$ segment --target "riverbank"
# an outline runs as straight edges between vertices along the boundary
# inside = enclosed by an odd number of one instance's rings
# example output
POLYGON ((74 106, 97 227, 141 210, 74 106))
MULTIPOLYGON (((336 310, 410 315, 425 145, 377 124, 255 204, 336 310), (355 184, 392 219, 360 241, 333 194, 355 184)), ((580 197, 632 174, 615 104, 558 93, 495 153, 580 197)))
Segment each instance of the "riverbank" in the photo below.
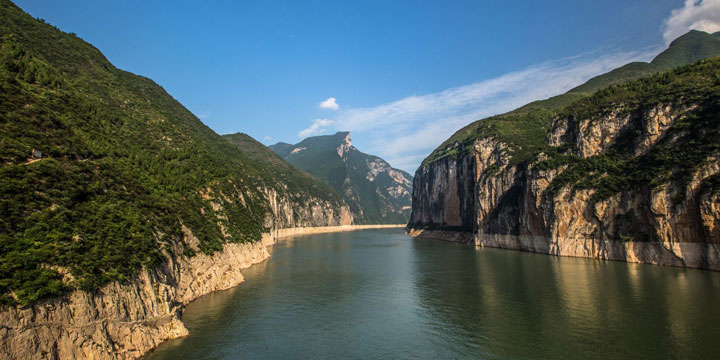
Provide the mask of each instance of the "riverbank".
POLYGON ((591 239, 583 240, 566 238, 552 239, 544 237, 480 234, 467 232, 444 230, 428 230, 408 228, 406 232, 410 236, 473 244, 478 247, 487 247, 538 253, 557 256, 574 257, 669 266, 693 268, 715 271, 720 271, 720 246, 714 244, 694 243, 685 242, 681 243, 659 242, 627 242, 607 240, 599 241, 591 239))
POLYGON ((171 249, 167 252, 168 262, 159 268, 141 272, 134 280, 126 284, 112 283, 98 290, 89 292, 77 290, 63 297, 44 300, 26 308, 14 307, 5 307, 0 313, 0 359, 80 359, 84 358, 103 359, 134 359, 140 357, 166 340, 186 336, 188 332, 180 318, 185 305, 202 296, 215 291, 228 289, 242 283, 244 278, 240 271, 269 258, 270 254, 266 247, 275 244, 278 239, 300 235, 380 228, 400 228, 406 225, 343 225, 335 226, 277 229, 271 234, 266 234, 257 243, 225 244, 223 250, 209 255, 200 253, 192 257, 183 256, 179 249, 171 249))

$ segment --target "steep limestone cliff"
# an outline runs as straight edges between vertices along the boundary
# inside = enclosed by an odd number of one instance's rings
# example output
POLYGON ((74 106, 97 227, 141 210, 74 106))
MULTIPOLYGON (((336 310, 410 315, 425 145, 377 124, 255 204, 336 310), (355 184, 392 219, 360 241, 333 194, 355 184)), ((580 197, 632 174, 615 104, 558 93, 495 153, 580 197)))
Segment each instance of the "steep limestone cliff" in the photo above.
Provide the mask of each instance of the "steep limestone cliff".
POLYGON ((543 147, 530 158, 517 161, 517 150, 494 136, 480 137, 469 144, 453 143, 444 152, 457 154, 426 163, 418 170, 414 178, 413 210, 409 227, 411 235, 471 240, 477 245, 529 251, 557 255, 615 260, 720 270, 720 251, 718 175, 720 168, 718 97, 717 83, 708 79, 720 66, 720 60, 712 59, 674 72, 655 76, 601 92, 587 99, 576 102, 552 119, 543 147))

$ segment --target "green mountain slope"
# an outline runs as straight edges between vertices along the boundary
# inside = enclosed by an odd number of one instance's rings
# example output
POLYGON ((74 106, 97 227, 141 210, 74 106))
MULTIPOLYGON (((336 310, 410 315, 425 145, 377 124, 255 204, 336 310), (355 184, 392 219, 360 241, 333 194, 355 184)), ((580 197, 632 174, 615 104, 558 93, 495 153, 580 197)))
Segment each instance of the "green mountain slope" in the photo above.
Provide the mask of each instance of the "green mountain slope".
POLYGON ((673 41, 667 49, 659 54, 649 63, 637 62, 631 63, 609 72, 591 79, 584 84, 568 91, 572 93, 591 93, 609 86, 649 75, 661 71, 668 70, 689 64, 720 54, 720 38, 717 33, 712 35, 701 31, 692 30, 673 41))
MULTIPOLYGON (((674 183, 685 189, 691 181, 698 181, 696 171, 702 166, 717 163, 717 156, 720 152, 720 57, 713 57, 684 67, 628 82, 600 91, 565 108, 558 118, 566 120, 565 126, 577 134, 582 133, 581 122, 588 118, 592 122, 600 122, 603 116, 613 113, 617 116, 628 116, 631 120, 622 130, 607 151, 588 157, 581 157, 582 151, 575 142, 559 147, 548 147, 544 152, 542 161, 536 161, 536 169, 556 169, 567 166, 551 183, 546 192, 552 193, 570 185, 575 189, 594 189, 592 200, 604 200, 613 195, 624 190, 648 187, 654 188, 674 183), (661 107, 690 109, 674 119, 672 124, 658 141, 645 149, 643 136, 652 131, 643 121, 643 112, 661 107)), ((700 186, 700 193, 714 193, 720 190, 720 178, 717 174, 703 179, 700 186)), ((673 200, 677 203, 694 194, 678 192, 673 200)), ((690 242, 696 239, 686 239, 690 242)))
POLYGON ((0 0, 0 302, 27 304, 45 296, 58 295, 68 288, 94 289, 108 282, 128 279, 143 267, 153 267, 163 262, 172 244, 183 243, 182 228, 187 228, 199 239, 196 249, 185 247, 187 256, 198 250, 209 253, 222 248, 224 242, 257 241, 268 225, 269 205, 261 189, 275 190, 300 204, 312 197, 340 206, 343 199, 319 183, 308 187, 308 182, 285 182, 211 130, 151 80, 117 69, 95 48, 76 36, 34 19, 7 0, 0 0))
POLYGON ((326 183, 318 180, 308 173, 297 168, 285 161, 269 148, 246 134, 242 133, 231 134, 223 135, 223 138, 241 150, 243 154, 256 161, 258 165, 264 173, 271 174, 277 179, 286 184, 290 184, 294 190, 301 190, 315 194, 333 194, 338 200, 342 196, 333 188, 326 183))
POLYGON ((356 222, 365 224, 382 223, 406 223, 409 218, 412 177, 406 172, 393 168, 381 158, 363 153, 352 146, 349 132, 339 132, 333 135, 310 137, 294 145, 280 143, 270 146, 278 155, 293 165, 324 181, 343 194, 354 215, 356 222))
POLYGON ((720 33, 708 34, 702 31, 693 30, 677 38, 670 44, 669 48, 658 55, 650 63, 665 69, 670 69, 693 63, 706 58, 715 56, 720 53, 720 33))
POLYGON ((529 159, 543 149, 546 135, 552 119, 560 114, 565 107, 598 91, 614 85, 692 63, 696 61, 720 54, 720 34, 711 34, 693 30, 673 41, 667 49, 658 55, 649 63, 634 62, 594 78, 562 95, 534 102, 507 113, 476 121, 459 130, 432 152, 423 162, 425 166, 439 159, 468 151, 475 140, 490 137, 496 138, 509 146, 508 150, 512 155, 512 161, 518 163, 529 159))

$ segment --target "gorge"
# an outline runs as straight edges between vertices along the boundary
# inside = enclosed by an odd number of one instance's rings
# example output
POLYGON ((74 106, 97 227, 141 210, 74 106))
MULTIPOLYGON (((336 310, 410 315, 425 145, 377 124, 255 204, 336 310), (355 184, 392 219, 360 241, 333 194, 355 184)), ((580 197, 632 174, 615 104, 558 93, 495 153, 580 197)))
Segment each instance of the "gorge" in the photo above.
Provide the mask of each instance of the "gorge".
MULTIPOLYGON (((131 10, 121 26, 123 36, 145 39, 133 30, 160 28, 165 60, 148 72, 176 96, 149 78, 120 69, 130 57, 145 58, 149 49, 137 48, 121 57, 109 46, 108 57, 82 37, 29 14, 9 0, 0 0, 0 359, 383 358, 712 358, 720 349, 720 147, 720 34, 688 29, 650 62, 633 62, 609 72, 565 85, 566 93, 467 124, 476 97, 512 93, 503 81, 490 81, 496 89, 472 86, 445 89, 434 95, 415 95, 418 90, 439 88, 441 83, 417 85, 418 76, 392 81, 407 69, 397 65, 351 83, 331 65, 343 58, 344 73, 363 72, 361 61, 370 51, 325 57, 318 47, 377 42, 365 33, 372 29, 361 11, 363 41, 324 41, 343 26, 322 33, 304 53, 295 44, 305 36, 264 29, 267 23, 293 21, 295 13, 257 3, 233 2, 213 5, 214 17, 201 18, 200 4, 162 4, 160 13, 144 12, 139 4, 109 3, 131 10), (389 83, 398 83, 408 98, 375 106, 389 83), (224 122, 213 123, 203 107, 218 100, 226 108, 224 122), (311 92, 306 86, 323 87, 322 102, 306 101, 302 111, 289 111, 311 92), (426 153, 456 127, 458 119, 465 125, 428 155, 413 175, 399 168, 414 167, 426 153), (420 130, 414 117, 425 110, 436 124, 420 130), (362 83, 380 79, 376 92, 360 99, 362 83), (292 68, 289 74, 257 71, 268 64, 292 68), (173 22, 179 7, 194 15, 191 22, 173 22), (264 31, 242 33, 254 19, 264 31), (313 118, 305 130, 285 129, 313 118), (277 101, 275 94, 289 88, 295 92, 277 101), (324 91, 345 91, 340 101, 324 91), (452 118, 453 105, 467 112, 452 118), (198 78, 212 85, 195 89, 198 78), (190 42, 199 47, 177 54, 190 42), (268 55, 261 50, 288 45, 268 55), (296 87, 287 87, 283 78, 294 79, 296 87), (202 35, 209 27, 217 37, 202 35)), ((467 82, 467 73, 448 76, 447 69, 432 62, 433 71, 418 71, 432 81, 467 82)), ((425 33, 413 62, 451 53, 426 50, 425 33)), ((414 13, 423 7, 410 1, 400 13, 414 13)), ((300 30, 332 20, 310 22, 300 17, 300 30)), ((70 16, 91 23, 77 5, 70 16)), ((446 20, 437 31, 462 24, 446 20)), ((403 45, 389 45, 384 51, 411 49, 403 45)), ((381 1, 380 14, 393 7, 381 1)))

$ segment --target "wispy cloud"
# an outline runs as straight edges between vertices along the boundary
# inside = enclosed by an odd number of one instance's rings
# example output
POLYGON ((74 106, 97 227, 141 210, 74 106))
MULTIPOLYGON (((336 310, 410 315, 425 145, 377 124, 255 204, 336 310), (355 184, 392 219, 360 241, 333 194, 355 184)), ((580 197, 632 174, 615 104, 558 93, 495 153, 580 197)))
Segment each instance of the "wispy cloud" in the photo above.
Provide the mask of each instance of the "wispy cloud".
POLYGON ((202 112, 203 113, 199 113, 196 115, 199 119, 203 120, 207 120, 210 117, 208 113, 202 112))
POLYGON ((337 99, 333 97, 329 97, 329 98, 321 102, 318 106, 322 109, 339 110, 339 104, 337 104, 336 100, 337 99))
POLYGON ((720 0, 686 0, 683 7, 672 11, 670 16, 663 22, 663 35, 665 42, 669 44, 673 40, 691 30, 699 30, 711 33, 720 31, 720 0))
POLYGON ((268 141, 272 140, 272 137, 270 136, 264 136, 263 139, 264 141, 268 141))
POLYGON ((364 143, 362 150, 383 157, 394 166, 412 172, 431 151, 460 128, 476 120, 508 111, 530 102, 560 94, 582 83, 592 77, 633 61, 647 61, 659 50, 655 48, 638 51, 613 51, 600 57, 596 52, 544 63, 498 77, 430 94, 412 96, 373 107, 361 108, 343 108, 333 119, 316 119, 310 127, 300 132, 301 137, 340 130, 352 131, 356 141, 362 138, 364 143))
POLYGON ((306 137, 315 135, 319 134, 324 130, 330 126, 334 124, 334 121, 326 119, 315 119, 310 127, 299 132, 298 135, 300 137, 306 137))

